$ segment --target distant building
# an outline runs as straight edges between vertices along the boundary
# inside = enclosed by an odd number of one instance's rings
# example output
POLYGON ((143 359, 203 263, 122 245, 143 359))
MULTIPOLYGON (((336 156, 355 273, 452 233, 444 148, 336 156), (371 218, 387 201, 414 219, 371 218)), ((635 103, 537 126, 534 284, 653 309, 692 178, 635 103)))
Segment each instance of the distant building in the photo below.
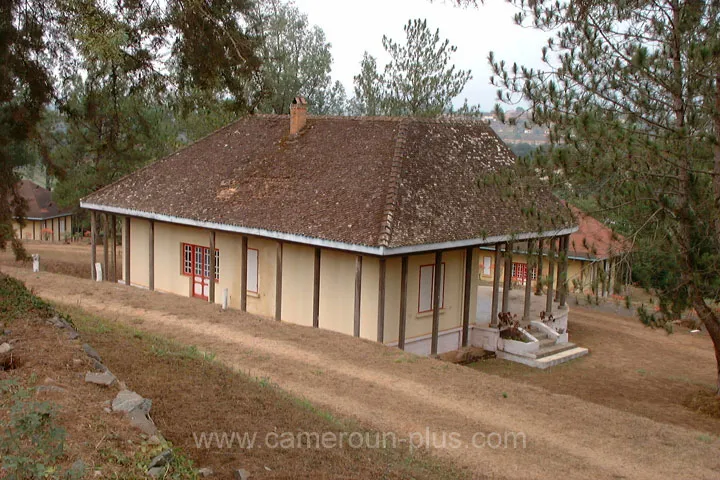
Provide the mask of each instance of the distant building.
POLYGON ((15 187, 21 197, 25 199, 28 206, 25 218, 25 226, 21 227, 17 221, 13 222, 13 228, 17 237, 26 240, 50 241, 61 242, 72 232, 72 212, 68 209, 61 209, 53 200, 51 191, 28 180, 21 180, 15 187))

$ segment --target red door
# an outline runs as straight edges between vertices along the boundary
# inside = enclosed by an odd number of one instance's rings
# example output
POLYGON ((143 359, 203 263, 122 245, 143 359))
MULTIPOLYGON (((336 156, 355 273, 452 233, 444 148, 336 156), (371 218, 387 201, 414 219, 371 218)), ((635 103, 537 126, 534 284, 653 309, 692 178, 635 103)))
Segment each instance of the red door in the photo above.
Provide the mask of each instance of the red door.
POLYGON ((209 289, 210 281, 208 273, 209 273, 209 249, 195 245, 194 260, 193 285, 193 296, 202 299, 207 300, 209 296, 209 289))

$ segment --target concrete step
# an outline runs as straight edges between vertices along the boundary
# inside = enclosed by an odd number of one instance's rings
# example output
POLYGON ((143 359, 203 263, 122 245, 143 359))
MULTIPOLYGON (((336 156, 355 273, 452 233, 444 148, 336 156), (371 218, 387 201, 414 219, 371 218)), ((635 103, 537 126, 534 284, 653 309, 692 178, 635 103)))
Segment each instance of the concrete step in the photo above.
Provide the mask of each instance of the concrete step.
POLYGON ((540 349, 553 346, 556 344, 554 339, 550 339, 546 338, 540 340, 540 349))
POLYGON ((537 368, 545 369, 586 355, 590 352, 587 348, 575 347, 576 348, 569 349, 556 354, 537 359, 538 364, 537 368))
POLYGON ((501 351, 497 351, 495 355, 499 358, 527 365, 534 368, 545 369, 583 356, 589 353, 588 349, 580 347, 575 347, 568 350, 565 350, 558 353, 540 358, 528 358, 530 357, 516 355, 501 351))
POLYGON ((568 342, 569 343, 555 344, 544 347, 543 348, 542 344, 540 350, 534 355, 536 359, 538 359, 554 355, 558 353, 576 348, 576 345, 568 342))

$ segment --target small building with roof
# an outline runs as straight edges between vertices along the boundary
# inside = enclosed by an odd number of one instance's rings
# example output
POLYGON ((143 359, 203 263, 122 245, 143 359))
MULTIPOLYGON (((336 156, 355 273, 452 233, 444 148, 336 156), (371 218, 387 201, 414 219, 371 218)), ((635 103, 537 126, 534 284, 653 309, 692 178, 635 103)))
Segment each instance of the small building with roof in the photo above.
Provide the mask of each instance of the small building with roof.
MULTIPOLYGON (((516 157, 483 121, 386 117, 308 117, 305 100, 296 98, 288 115, 251 115, 242 118, 200 140, 81 199, 81 206, 96 215, 123 216, 123 281, 130 285, 201 299, 281 321, 331 330, 426 354, 435 354, 473 344, 488 344, 486 330, 499 331, 498 316, 506 302, 499 276, 493 279, 493 310, 489 316, 478 315, 477 296, 482 246, 491 246, 499 260, 515 241, 567 239, 577 228, 569 210, 541 184, 524 198, 506 199, 498 187, 480 181, 489 174, 512 167, 516 157), (555 219, 553 225, 539 226, 536 219, 523 213, 522 205, 531 205, 555 219)), ((558 310, 567 309, 563 294, 557 303, 558 310)))
POLYGON ((25 225, 21 226, 17 219, 13 223, 13 229, 17 238, 24 240, 50 241, 59 242, 64 241, 72 235, 72 210, 62 208, 53 200, 51 191, 38 185, 30 180, 23 180, 14 185, 17 191, 27 204, 27 208, 24 220, 25 225))

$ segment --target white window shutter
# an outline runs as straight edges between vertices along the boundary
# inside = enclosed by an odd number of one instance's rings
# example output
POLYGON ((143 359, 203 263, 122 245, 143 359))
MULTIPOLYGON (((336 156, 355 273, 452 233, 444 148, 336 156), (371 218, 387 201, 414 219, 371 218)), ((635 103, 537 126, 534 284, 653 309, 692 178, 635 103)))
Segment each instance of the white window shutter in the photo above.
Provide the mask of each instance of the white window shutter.
POLYGON ((258 250, 252 249, 248 249, 247 254, 247 260, 248 264, 247 269, 247 290, 254 293, 259 293, 258 268, 258 250))

